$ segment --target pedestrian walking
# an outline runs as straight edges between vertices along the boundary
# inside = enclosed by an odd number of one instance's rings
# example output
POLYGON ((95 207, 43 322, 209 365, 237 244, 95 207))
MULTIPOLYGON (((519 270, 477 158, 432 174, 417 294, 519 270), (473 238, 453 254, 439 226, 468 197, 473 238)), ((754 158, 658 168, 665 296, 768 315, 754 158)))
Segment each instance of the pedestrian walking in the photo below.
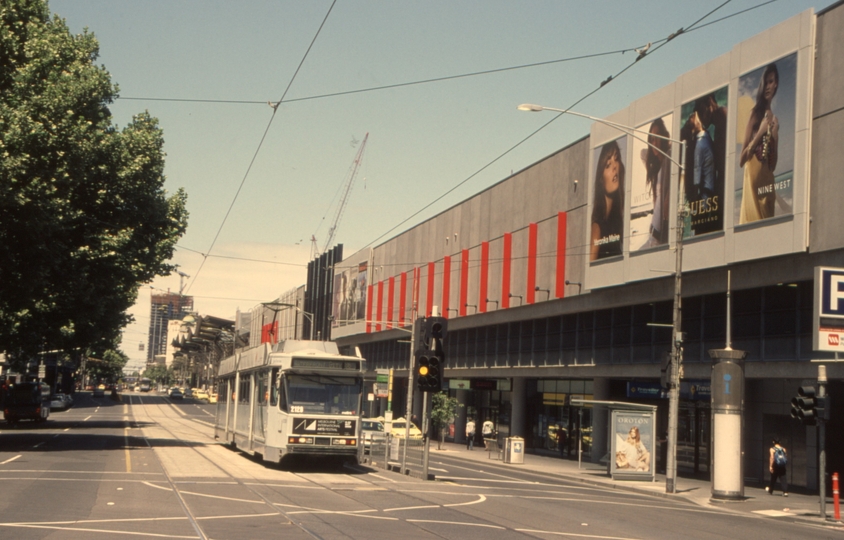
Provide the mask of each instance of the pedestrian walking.
POLYGON ((560 457, 565 457, 568 449, 566 430, 561 423, 560 425, 558 425, 556 434, 560 457))
POLYGON ((778 437, 774 437, 772 441, 772 445, 769 451, 769 470, 771 474, 771 478, 770 483, 766 490, 772 496, 777 479, 780 479, 782 492, 784 497, 788 497, 787 486, 787 451, 780 443, 778 437))
POLYGON ((475 434, 475 424, 474 420, 470 418, 467 422, 466 426, 467 448, 469 450, 473 450, 473 445, 475 434))

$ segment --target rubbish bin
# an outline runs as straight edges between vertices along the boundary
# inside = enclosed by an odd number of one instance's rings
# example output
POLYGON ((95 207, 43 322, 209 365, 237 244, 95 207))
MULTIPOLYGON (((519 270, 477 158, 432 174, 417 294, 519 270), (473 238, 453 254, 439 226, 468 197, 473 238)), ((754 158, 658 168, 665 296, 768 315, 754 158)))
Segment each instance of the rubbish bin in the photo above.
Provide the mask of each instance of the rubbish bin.
POLYGON ((519 464, 524 463, 524 439, 520 437, 508 437, 505 442, 504 463, 519 464))

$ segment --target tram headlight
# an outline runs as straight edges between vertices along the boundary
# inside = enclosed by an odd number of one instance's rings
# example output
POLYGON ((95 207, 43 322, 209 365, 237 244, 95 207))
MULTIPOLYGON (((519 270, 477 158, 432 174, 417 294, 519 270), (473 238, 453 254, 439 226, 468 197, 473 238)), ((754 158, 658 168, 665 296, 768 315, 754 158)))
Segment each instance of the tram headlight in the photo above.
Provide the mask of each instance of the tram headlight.
POLYGON ((334 438, 332 441, 333 446, 334 445, 344 445, 355 446, 357 443, 357 439, 334 438))

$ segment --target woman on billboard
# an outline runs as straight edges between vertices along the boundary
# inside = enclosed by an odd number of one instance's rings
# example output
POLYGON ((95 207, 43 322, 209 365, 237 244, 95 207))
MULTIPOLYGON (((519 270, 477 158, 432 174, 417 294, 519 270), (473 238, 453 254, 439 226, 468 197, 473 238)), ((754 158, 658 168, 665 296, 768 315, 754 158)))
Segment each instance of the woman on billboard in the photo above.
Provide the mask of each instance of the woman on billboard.
POLYGON ((776 65, 772 63, 767 66, 760 81, 755 104, 751 112, 745 133, 744 142, 740 157, 740 166, 744 168, 743 192, 739 223, 748 223, 774 216, 776 196, 774 185, 774 171, 776 167, 778 155, 779 123, 770 106, 779 86, 779 75, 776 65))
POLYGON ((617 141, 612 141, 603 146, 597 161, 592 218, 590 250, 590 260, 592 261, 622 254, 623 213, 624 205, 624 181, 625 169, 617 141))

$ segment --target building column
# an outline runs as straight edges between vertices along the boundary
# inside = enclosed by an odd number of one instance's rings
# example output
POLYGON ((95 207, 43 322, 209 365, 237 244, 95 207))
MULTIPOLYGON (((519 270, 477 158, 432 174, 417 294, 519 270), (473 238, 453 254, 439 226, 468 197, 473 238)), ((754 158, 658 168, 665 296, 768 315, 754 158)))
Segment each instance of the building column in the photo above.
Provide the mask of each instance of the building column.
POLYGON ((512 380, 511 405, 511 413, 510 436, 526 438, 526 423, 525 414, 527 406, 526 401, 526 378, 522 377, 514 377, 512 380))
POLYGON ((457 390, 456 395, 459 405, 457 409, 457 415, 455 421, 455 437, 454 439, 456 443, 467 444, 465 430, 467 419, 467 411, 471 396, 471 390, 457 390))
MULTIPOLYGON (((591 461, 596 464, 609 450, 608 430, 609 428, 609 412, 607 407, 594 407, 592 415, 592 444, 591 461)), ((595 378, 593 381, 593 399, 600 401, 611 401, 610 388, 610 380, 607 378, 595 378)))

